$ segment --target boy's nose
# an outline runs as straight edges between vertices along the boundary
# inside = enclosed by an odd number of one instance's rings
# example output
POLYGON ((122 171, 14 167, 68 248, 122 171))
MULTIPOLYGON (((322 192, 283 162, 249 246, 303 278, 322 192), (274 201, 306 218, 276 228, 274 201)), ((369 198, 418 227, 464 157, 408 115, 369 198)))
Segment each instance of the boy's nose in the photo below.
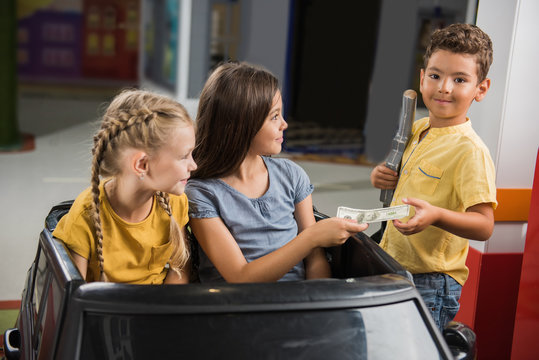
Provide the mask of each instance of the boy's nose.
POLYGON ((444 79, 438 84, 440 84, 439 88, 439 92, 444 93, 450 92, 451 91, 452 83, 450 79, 444 79))

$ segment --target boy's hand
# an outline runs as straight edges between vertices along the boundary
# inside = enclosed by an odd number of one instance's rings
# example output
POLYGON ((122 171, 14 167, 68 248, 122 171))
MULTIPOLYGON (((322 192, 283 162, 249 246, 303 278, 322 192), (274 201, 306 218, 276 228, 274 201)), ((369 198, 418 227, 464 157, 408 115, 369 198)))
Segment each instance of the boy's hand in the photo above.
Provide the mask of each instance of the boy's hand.
POLYGON ((473 240, 485 241, 489 239, 492 234, 494 223, 493 207, 491 203, 480 203, 467 208, 465 212, 458 212, 434 206, 426 201, 412 198, 402 199, 402 203, 411 205, 415 207, 415 215, 405 223, 395 219, 393 223, 396 229, 405 235, 411 235, 419 232, 432 225, 449 232, 457 236, 473 240))
POLYGON ((381 163, 374 168, 371 173, 370 177, 372 185, 377 188, 382 189, 395 189, 397 184, 398 178, 398 173, 386 167, 384 163, 381 163))
POLYGON ((398 231, 405 235, 411 235, 422 231, 437 221, 439 216, 438 212, 438 208, 423 200, 412 198, 404 198, 401 202, 415 207, 415 215, 409 219, 405 224, 399 220, 393 220, 393 224, 398 231))

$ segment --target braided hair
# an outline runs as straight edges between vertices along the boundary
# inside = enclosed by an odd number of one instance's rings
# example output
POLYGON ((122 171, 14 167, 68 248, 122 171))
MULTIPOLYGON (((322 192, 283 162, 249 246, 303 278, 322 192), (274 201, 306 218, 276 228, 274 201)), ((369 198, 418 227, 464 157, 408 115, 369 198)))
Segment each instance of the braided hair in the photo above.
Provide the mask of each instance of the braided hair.
MULTIPOLYGON (((184 107, 172 99, 148 91, 127 89, 123 91, 114 98, 103 115, 101 126, 93 138, 94 144, 92 151, 91 185, 93 204, 92 218, 96 239, 96 247, 99 264, 101 281, 108 281, 104 268, 103 245, 103 235, 100 216, 99 188, 100 178, 115 176, 121 172, 120 154, 123 149, 130 148, 142 149, 150 153, 155 152, 169 140, 169 134, 182 123, 188 126, 192 126, 192 121, 184 107)), ((170 216, 170 239, 173 249, 169 265, 171 269, 177 272, 186 266, 189 256, 189 248, 178 224, 172 214, 169 202, 169 195, 163 192, 157 191, 156 195, 159 205, 170 216)))

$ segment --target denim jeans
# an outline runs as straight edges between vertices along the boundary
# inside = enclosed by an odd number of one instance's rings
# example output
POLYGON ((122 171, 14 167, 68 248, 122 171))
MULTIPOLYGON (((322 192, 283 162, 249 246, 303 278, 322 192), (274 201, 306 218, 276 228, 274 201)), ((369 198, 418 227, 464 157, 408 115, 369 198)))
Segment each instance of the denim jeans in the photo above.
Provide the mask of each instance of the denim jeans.
POLYGON ((461 294, 462 286, 447 274, 441 273, 426 273, 422 274, 414 274, 413 277, 416 288, 422 297, 436 324, 442 332, 444 328, 456 315, 460 306, 458 302, 461 294))

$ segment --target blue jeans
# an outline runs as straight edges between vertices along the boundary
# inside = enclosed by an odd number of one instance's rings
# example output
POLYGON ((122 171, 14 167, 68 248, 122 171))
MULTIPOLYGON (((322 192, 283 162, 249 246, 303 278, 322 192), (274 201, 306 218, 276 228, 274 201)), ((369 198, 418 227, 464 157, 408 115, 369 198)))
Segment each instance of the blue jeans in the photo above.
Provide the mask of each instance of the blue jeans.
POLYGON ((459 302, 462 286, 451 277, 443 273, 425 273, 423 274, 414 274, 413 278, 416 288, 422 297, 438 328, 442 331, 447 324, 455 318, 460 306, 459 302))

